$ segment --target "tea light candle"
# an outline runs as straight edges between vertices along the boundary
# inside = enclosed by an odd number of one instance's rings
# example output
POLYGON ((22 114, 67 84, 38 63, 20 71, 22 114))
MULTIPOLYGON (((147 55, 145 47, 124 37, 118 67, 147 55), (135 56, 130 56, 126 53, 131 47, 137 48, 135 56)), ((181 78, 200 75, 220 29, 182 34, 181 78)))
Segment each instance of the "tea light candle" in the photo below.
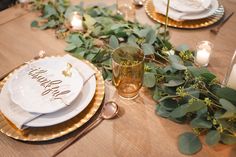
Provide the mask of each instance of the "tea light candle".
POLYGON ((236 64, 234 64, 230 75, 228 81, 227 86, 236 90, 236 64))
POLYGON ((20 3, 27 3, 31 0, 19 0, 20 3))
POLYGON ((196 63, 200 65, 201 66, 207 66, 209 62, 210 54, 211 53, 204 49, 201 50, 197 51, 196 56, 196 63))
POLYGON ((71 18, 70 23, 73 30, 83 30, 84 28, 83 29, 83 24, 82 17, 76 12, 74 12, 71 18))
POLYGON ((211 53, 212 53, 213 44, 211 42, 207 41, 203 41, 199 42, 197 46, 197 50, 195 54, 195 60, 196 64, 200 65, 201 66, 207 66, 209 62, 211 53))

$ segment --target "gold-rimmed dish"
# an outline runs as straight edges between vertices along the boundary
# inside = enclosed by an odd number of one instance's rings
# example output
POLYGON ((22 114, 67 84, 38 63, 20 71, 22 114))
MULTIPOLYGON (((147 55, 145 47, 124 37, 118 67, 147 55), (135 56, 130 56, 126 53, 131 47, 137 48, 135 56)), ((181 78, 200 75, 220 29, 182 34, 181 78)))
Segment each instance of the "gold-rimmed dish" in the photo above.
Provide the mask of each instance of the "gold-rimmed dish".
MULTIPOLYGON (((214 24, 220 20, 224 15, 225 11, 223 5, 219 5, 218 9, 217 9, 213 15, 206 18, 195 20, 194 20, 176 21, 172 19, 169 18, 168 23, 167 25, 171 27, 177 28, 190 29, 194 29, 207 27, 214 24)), ((145 4, 145 10, 148 16, 153 20, 162 24, 165 24, 165 16, 156 12, 152 0, 147 0, 145 4)))
MULTIPOLYGON (((71 119, 59 124, 47 127, 32 128, 28 128, 23 131, 22 131, 18 129, 1 113, 0 114, 0 131, 4 134, 15 139, 25 141, 45 141, 54 139, 65 135, 77 129, 90 120, 92 117, 97 111, 101 105, 104 97, 105 89, 104 81, 101 73, 94 65, 87 61, 83 61, 87 64, 93 68, 96 72, 96 89, 95 94, 92 100, 86 108, 80 113, 76 116, 71 119)), ((2 88, 11 75, 13 73, 10 73, 6 78, 1 81, 0 82, 0 89, 3 89, 2 88)))

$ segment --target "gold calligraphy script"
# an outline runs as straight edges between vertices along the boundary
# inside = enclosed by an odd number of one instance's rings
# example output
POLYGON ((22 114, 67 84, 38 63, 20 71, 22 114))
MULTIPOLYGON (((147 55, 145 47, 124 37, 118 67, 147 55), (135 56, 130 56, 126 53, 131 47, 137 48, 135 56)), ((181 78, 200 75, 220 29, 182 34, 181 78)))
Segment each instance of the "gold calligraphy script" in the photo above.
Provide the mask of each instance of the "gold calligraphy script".
POLYGON ((41 67, 36 67, 38 68, 31 68, 28 74, 31 78, 32 79, 37 81, 44 89, 44 91, 40 94, 43 96, 44 96, 51 93, 54 100, 58 99, 62 99, 62 96, 71 92, 72 91, 68 90, 60 91, 60 85, 62 82, 62 80, 51 80, 47 78, 46 77, 48 71, 40 68, 41 67))

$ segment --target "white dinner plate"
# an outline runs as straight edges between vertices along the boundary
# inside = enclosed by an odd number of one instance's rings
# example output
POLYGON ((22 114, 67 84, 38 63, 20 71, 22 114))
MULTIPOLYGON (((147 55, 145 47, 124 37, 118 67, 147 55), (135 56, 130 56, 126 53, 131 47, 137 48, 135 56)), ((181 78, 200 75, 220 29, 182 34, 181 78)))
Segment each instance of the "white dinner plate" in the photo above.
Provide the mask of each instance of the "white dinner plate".
POLYGON ((12 77, 9 79, 8 88, 10 95, 12 101, 26 111, 33 113, 39 113, 43 114, 50 113, 57 111, 71 104, 71 103, 79 94, 83 86, 83 79, 79 73, 73 66, 70 70, 72 76, 65 76, 63 73, 64 70, 68 69, 68 63, 64 61, 62 57, 51 57, 31 62, 24 66, 14 73, 12 77))
MULTIPOLYGON (((180 12, 189 13, 197 13, 202 12, 207 9, 208 9, 210 5, 212 0, 171 0, 170 2, 170 6, 171 8, 176 10, 180 12)), ((167 5, 168 0, 161 0, 167 5)))
MULTIPOLYGON (((210 4, 209 8, 202 12, 198 13, 188 13, 180 12, 171 8, 169 8, 169 14, 168 14, 170 18, 177 21, 192 20, 196 20, 206 18, 213 15, 218 8, 219 6, 218 0, 211 0, 211 4, 210 4)), ((157 12, 164 15, 166 14, 166 4, 161 0, 152 0, 156 11, 157 12)))

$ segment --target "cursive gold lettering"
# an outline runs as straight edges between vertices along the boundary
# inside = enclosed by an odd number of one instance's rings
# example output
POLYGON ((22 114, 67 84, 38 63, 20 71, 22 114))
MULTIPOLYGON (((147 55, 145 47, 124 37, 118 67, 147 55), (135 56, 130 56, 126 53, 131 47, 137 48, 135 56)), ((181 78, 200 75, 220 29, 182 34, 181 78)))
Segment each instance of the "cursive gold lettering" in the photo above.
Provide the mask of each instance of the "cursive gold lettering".
POLYGON ((41 95, 44 96, 51 93, 54 100, 58 99, 62 99, 62 96, 67 94, 71 92, 70 90, 60 91, 60 85, 62 82, 62 80, 50 80, 46 77, 47 75, 48 70, 44 70, 40 68, 31 68, 29 72, 28 73, 31 79, 35 80, 40 83, 40 87, 41 85, 44 89, 41 95))

